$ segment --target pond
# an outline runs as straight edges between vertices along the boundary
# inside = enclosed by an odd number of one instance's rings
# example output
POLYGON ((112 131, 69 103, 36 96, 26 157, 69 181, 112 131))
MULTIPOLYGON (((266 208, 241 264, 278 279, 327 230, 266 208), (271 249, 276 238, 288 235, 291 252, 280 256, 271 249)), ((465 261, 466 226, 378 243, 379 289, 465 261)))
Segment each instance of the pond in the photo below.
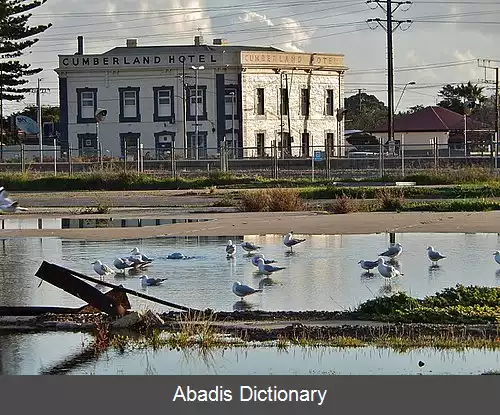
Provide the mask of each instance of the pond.
POLYGON ((0 335, 0 375, 72 374, 77 375, 214 375, 348 375, 476 375, 500 369, 500 360, 498 352, 478 349, 470 349, 463 351, 441 351, 430 348, 416 349, 405 353, 377 347, 341 348, 304 348, 297 346, 278 351, 275 347, 252 347, 217 349, 202 355, 197 349, 180 351, 161 349, 157 351, 143 350, 121 353, 112 349, 95 358, 92 352, 85 351, 90 339, 89 335, 78 333, 45 333, 41 334, 18 334, 0 335), (420 361, 424 362, 423 366, 418 365, 420 361))
MULTIPOLYGON (((80 300, 45 282, 39 286, 40 280, 34 275, 43 260, 64 266, 97 278, 91 263, 98 259, 111 266, 115 257, 128 255, 136 245, 145 254, 156 259, 144 272, 119 274, 106 277, 106 281, 125 286, 174 303, 195 308, 228 311, 241 308, 259 310, 345 310, 378 295, 402 291, 420 298, 457 284, 496 286, 500 280, 500 266, 494 260, 493 254, 500 245, 500 237, 496 234, 440 234, 405 233, 396 235, 404 250, 398 261, 404 276, 398 277, 389 283, 377 273, 367 276, 357 263, 361 259, 375 260, 388 246, 389 234, 351 235, 311 235, 290 254, 282 243, 282 235, 238 235, 218 237, 163 237, 141 240, 83 241, 54 238, 0 238, 0 281, 0 304, 6 306, 41 305, 76 307, 84 304, 80 300), (239 247, 235 259, 226 259, 225 246, 229 238, 239 244, 243 239, 260 245, 263 253, 285 269, 266 279, 256 274, 257 268, 252 265, 250 256, 239 247), (233 281, 263 288, 263 292, 247 297, 243 303, 231 292, 233 281), (438 267, 432 267, 425 251, 430 244, 447 256, 438 267), (163 285, 142 289, 138 277, 143 274, 153 277, 168 277, 163 285), (184 260, 167 259, 168 254, 179 252, 193 258, 184 260)), ((165 307, 130 296, 132 307, 136 309, 150 308, 159 311, 167 311, 165 307)))
POLYGON ((34 218, 26 219, 11 218, 7 219, 0 219, 0 229, 73 229, 96 228, 118 228, 147 227, 185 223, 196 223, 209 221, 212 219, 201 219, 193 218, 187 219, 177 218, 167 219, 145 218, 129 218, 125 219, 119 218, 51 218, 34 218))

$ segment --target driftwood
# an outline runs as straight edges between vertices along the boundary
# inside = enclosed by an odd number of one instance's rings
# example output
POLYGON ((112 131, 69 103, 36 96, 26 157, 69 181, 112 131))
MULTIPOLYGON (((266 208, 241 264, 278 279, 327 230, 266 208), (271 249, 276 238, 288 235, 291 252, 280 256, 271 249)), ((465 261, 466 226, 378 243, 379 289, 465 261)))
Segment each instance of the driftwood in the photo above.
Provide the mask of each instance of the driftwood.
MULTIPOLYGON (((109 312, 104 309, 100 308, 99 304, 91 303, 96 291, 99 295, 104 296, 100 291, 86 283, 78 279, 79 278, 114 289, 119 292, 127 293, 147 300, 173 308, 189 312, 199 312, 201 311, 167 301, 133 290, 91 277, 70 269, 43 261, 42 265, 35 275, 46 281, 51 283, 66 291, 83 299, 93 306, 109 314, 113 315, 113 309, 109 312), (74 279, 79 281, 79 287, 86 286, 92 289, 90 297, 84 298, 79 295, 75 294, 66 288, 72 288, 71 284, 69 287, 67 281, 61 281, 58 277, 54 278, 52 275, 47 275, 47 271, 54 271, 59 275, 61 274, 72 280, 74 279)), ((87 294, 87 290, 83 292, 87 294)))

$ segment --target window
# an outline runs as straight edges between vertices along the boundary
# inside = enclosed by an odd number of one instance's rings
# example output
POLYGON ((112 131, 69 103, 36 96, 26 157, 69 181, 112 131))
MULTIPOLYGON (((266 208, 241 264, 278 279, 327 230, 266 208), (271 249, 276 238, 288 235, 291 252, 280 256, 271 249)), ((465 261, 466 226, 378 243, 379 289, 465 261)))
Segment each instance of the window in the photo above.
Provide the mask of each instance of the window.
POLYGON ((154 134, 155 138, 155 142, 156 160, 171 160, 172 152, 175 148, 175 132, 166 131, 162 131, 154 134))
POLYGON ((334 91, 331 89, 327 89, 326 92, 326 115, 331 116, 335 115, 334 114, 334 91))
POLYGON ((119 122, 140 122, 141 120, 139 101, 139 95, 140 87, 128 87, 126 88, 119 88, 120 102, 120 109, 119 122))
POLYGON ((78 142, 78 146, 79 156, 81 157, 98 156, 97 145, 97 137, 95 133, 85 133, 83 134, 77 134, 78 142))
POLYGON ((78 108, 77 119, 77 123, 95 123, 95 112, 97 109, 97 88, 77 88, 77 100, 78 108))
POLYGON ((335 146, 334 133, 329 133, 331 132, 327 133, 326 134, 326 141, 327 151, 329 151, 329 155, 332 156, 334 156, 335 152, 334 153, 335 146))
POLYGON ((280 114, 283 115, 288 115, 288 104, 289 106, 288 97, 288 93, 287 89, 281 88, 280 91, 280 114))
POLYGON ((162 87, 153 87, 154 99, 154 113, 153 120, 156 122, 166 121, 171 122, 175 122, 174 105, 174 88, 162 86, 162 87))
POLYGON ((257 157, 262 157, 264 156, 265 142, 265 134, 263 133, 258 133, 257 132, 256 137, 257 157))
POLYGON ((127 132, 129 133, 120 133, 120 142, 122 158, 125 154, 128 160, 137 160, 137 155, 140 142, 140 133, 127 132))
POLYGON ((257 115, 265 115, 264 99, 264 88, 258 88, 256 91, 256 97, 257 115))
POLYGON ((310 96, 309 89, 301 89, 301 115, 304 116, 309 116, 310 98, 310 96))
POLYGON ((207 112, 206 99, 207 87, 198 85, 197 96, 196 95, 196 88, 193 86, 189 86, 187 89, 187 120, 192 121, 196 121, 196 115, 198 115, 198 120, 207 120, 207 112))
POLYGON ((291 143, 291 138, 289 133, 288 132, 284 132, 282 138, 283 139, 279 141, 278 146, 278 150, 282 151, 282 156, 291 156, 292 152, 291 143))
POLYGON ((302 139, 301 144, 302 156, 308 157, 309 155, 310 140, 310 136, 309 133, 305 132, 303 133, 302 134, 302 139))
POLYGON ((225 92, 225 115, 230 117, 238 115, 237 114, 237 98, 236 91, 233 89, 227 89, 225 92))
POLYGON ((207 150, 207 137, 208 133, 205 131, 198 131, 198 143, 196 143, 196 132, 188 132, 187 136, 188 142, 187 154, 187 158, 196 159, 205 159, 208 157, 207 150))

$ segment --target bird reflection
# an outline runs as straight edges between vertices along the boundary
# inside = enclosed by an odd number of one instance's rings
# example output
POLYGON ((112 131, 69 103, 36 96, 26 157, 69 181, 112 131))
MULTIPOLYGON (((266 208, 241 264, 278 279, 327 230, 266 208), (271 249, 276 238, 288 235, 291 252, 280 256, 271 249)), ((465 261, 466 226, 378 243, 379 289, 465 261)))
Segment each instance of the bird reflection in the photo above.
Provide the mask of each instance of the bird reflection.
POLYGON ((98 283, 94 285, 94 288, 98 289, 98 290, 102 291, 107 288, 106 287, 106 286, 99 283, 98 283))
POLYGON ((363 279, 373 279, 377 276, 375 275, 377 274, 367 271, 363 273, 359 276, 363 279))
POLYGON ((275 283, 272 278, 268 277, 264 277, 266 278, 262 278, 259 282, 259 289, 262 289, 266 286, 270 286, 275 285, 275 283))
POLYGON ((286 257, 296 256, 299 254, 293 251, 286 251, 285 254, 286 257))
POLYGON ((134 275, 132 276, 141 275, 144 273, 144 269, 140 268, 130 268, 128 271, 129 275, 134 275))
POLYGON ((384 295, 388 295, 393 294, 399 291, 399 286, 390 282, 387 282, 381 286, 379 290, 379 294, 384 295))
POLYGON ((495 273, 496 278, 500 279, 500 269, 498 269, 495 273))
POLYGON ((253 308, 252 304, 249 303, 243 300, 240 300, 233 304, 233 311, 248 311, 252 309, 253 308))

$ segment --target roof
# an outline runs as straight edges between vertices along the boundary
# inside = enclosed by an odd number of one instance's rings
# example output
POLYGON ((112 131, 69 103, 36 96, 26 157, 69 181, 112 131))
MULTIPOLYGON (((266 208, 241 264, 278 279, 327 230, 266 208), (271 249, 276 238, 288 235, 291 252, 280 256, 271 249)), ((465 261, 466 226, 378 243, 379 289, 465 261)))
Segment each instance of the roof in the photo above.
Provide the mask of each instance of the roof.
POLYGON ((216 45, 192 45, 188 44, 186 45, 143 46, 125 47, 127 46, 120 47, 116 47, 108 51, 103 53, 103 55, 128 54, 135 54, 139 52, 137 51, 158 54, 186 50, 191 50, 194 52, 214 52, 220 50, 226 50, 229 52, 254 51, 269 52, 283 52, 283 50, 270 46, 260 46, 216 45))
MULTIPOLYGON (((394 132, 447 132, 451 130, 464 130, 465 125, 463 115, 439 106, 430 106, 413 113, 400 116, 394 119, 394 132)), ((485 124, 472 120, 467 115, 467 129, 488 129, 489 127, 485 124)), ((371 130, 371 132, 387 132, 387 123, 376 129, 371 130)))

